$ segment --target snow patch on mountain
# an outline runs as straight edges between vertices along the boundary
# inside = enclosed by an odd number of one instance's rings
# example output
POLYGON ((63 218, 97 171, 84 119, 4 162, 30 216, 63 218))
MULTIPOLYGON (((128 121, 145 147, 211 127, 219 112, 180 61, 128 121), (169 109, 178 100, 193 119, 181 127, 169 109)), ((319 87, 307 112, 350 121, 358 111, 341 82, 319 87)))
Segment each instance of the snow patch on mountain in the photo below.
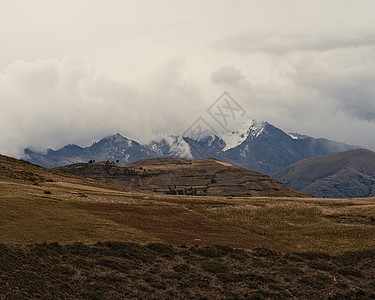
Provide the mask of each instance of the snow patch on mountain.
POLYGON ((214 135, 210 136, 209 136, 204 139, 207 141, 207 146, 211 147, 218 139, 221 139, 218 136, 214 135))
POLYGON ((269 122, 260 122, 260 123, 254 120, 253 121, 249 128, 249 135, 255 138, 259 137, 265 129, 265 128, 268 123, 269 122))
POLYGON ((297 140, 309 138, 309 136, 300 134, 298 133, 288 132, 290 133, 287 133, 291 138, 297 140))
POLYGON ((242 157, 246 157, 249 151, 248 146, 247 144, 245 147, 245 148, 240 150, 240 154, 242 157))
POLYGON ((251 134, 255 131, 258 130, 259 124, 253 119, 249 119, 249 121, 242 124, 239 129, 235 130, 229 130, 221 133, 221 137, 224 141, 226 144, 225 148, 222 150, 225 151, 231 149, 238 146, 248 138, 249 134, 251 134))
POLYGON ((127 153, 123 159, 125 162, 129 162, 130 155, 128 154, 127 153))
POLYGON ((298 140, 299 138, 295 135, 292 133, 286 133, 293 139, 298 140))
POLYGON ((150 150, 158 154, 161 154, 162 152, 156 141, 152 141, 154 142, 151 142, 149 146, 150 150))
POLYGON ((121 135, 122 134, 116 133, 116 134, 109 137, 106 139, 113 143, 121 143, 125 141, 128 141, 128 139, 121 135))
POLYGON ((263 132, 265 128, 268 123, 266 122, 258 122, 253 119, 250 119, 249 122, 245 123, 244 124, 239 130, 233 131, 229 131, 222 133, 222 139, 225 141, 226 145, 224 149, 222 150, 225 151, 234 148, 241 144, 249 137, 256 138, 263 132))

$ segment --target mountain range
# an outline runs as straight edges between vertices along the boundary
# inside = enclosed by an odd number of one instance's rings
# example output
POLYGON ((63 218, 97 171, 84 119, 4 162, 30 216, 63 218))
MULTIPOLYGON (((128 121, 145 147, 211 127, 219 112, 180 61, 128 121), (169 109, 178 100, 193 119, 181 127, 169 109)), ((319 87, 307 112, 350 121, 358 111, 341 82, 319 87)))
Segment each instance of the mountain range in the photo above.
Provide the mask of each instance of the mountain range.
POLYGON ((67 145, 57 151, 50 149, 43 153, 39 153, 25 148, 25 160, 45 167, 52 168, 80 162, 97 161, 107 161, 127 164, 144 159, 170 157, 175 158, 195 159, 212 157, 219 160, 269 175, 279 171, 296 162, 309 157, 330 154, 355 149, 360 147, 329 140, 322 138, 315 138, 298 134, 289 134, 267 122, 257 122, 251 119, 249 123, 242 131, 227 132, 219 137, 213 134, 197 140, 184 136, 167 136, 143 145, 135 141, 118 134, 104 138, 88 147, 81 147, 73 144, 67 145))
POLYGON ((375 153, 371 151, 363 149, 357 149, 339 153, 305 159, 291 165, 272 175, 276 179, 289 186, 297 190, 322 198, 344 198, 375 197, 375 153))

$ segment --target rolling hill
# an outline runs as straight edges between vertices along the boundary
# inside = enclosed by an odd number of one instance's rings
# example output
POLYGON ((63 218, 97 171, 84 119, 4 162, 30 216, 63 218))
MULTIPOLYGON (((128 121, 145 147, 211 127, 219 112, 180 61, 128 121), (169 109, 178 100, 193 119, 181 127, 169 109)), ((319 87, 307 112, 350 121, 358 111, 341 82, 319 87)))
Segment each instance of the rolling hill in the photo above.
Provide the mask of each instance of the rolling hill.
POLYGON ((71 243, 76 242, 95 243, 99 241, 113 240, 123 242, 135 242, 139 243, 162 242, 177 245, 192 245, 196 244, 205 245, 218 243, 235 247, 248 248, 259 246, 273 247, 269 240, 255 233, 245 234, 243 230, 234 228, 218 220, 203 215, 197 207, 204 207, 213 202, 220 206, 232 205, 236 201, 244 201, 240 198, 235 200, 219 197, 207 196, 168 195, 139 190, 133 187, 129 188, 109 182, 99 181, 45 168, 23 161, 0 155, 0 243, 23 244, 49 242, 71 243))
POLYGON ((308 158, 292 165, 273 175, 274 178, 295 189, 318 197, 331 198, 342 198, 371 197, 375 197, 375 153, 371 151, 363 149, 358 149, 325 156, 308 158))
POLYGON ((117 184, 139 189, 175 195, 225 196, 233 196, 252 197, 256 196, 291 197, 306 197, 307 195, 295 191, 276 181, 268 176, 220 161, 212 158, 191 160, 185 159, 162 158, 160 159, 153 159, 143 160, 126 165, 118 165, 108 162, 86 163, 80 163, 57 168, 58 170, 84 177, 93 179, 110 181, 117 184))
MULTIPOLYGON (((375 245, 373 239, 368 237, 374 235, 375 206, 372 198, 360 200, 326 200, 301 197, 264 197, 267 193, 283 195, 292 191, 279 183, 280 191, 273 190, 275 181, 266 176, 211 159, 199 160, 150 160, 142 161, 126 166, 118 166, 104 163, 104 174, 102 163, 85 165, 88 174, 96 174, 92 168, 98 168, 97 176, 113 173, 114 178, 121 170, 128 177, 136 179, 131 187, 122 186, 110 181, 99 181, 37 166, 27 162, 0 155, 0 243, 15 244, 24 244, 50 242, 69 243, 79 242, 90 243, 112 240, 120 242, 131 242, 144 243, 157 242, 175 245, 201 245, 220 244, 238 248, 250 249, 256 247, 265 247, 272 250, 321 251, 332 253, 340 253, 347 250, 362 250, 371 248, 375 245), (255 183, 263 188, 261 197, 234 197, 166 194, 162 192, 152 192, 148 189, 154 189, 153 180, 160 186, 168 187, 175 175, 184 183, 205 185, 208 193, 217 191, 221 194, 229 182, 241 184, 246 188, 249 181, 251 189, 255 183)), ((82 168, 82 164, 74 167, 82 168)))
MULTIPOLYGON (((0 155, 0 298, 9 299, 174 299, 178 298, 249 299, 271 298, 276 299, 366 299, 374 297, 374 259, 375 209, 374 198, 358 199, 324 199, 293 197, 241 197, 231 198, 212 196, 169 195, 120 186, 110 182, 98 181, 44 168, 22 161, 0 155)), ((132 168, 141 179, 140 172, 161 172, 158 160, 133 163, 132 168)), ((229 166, 206 159, 203 163, 217 171, 221 165, 227 173, 229 166)), ((191 178, 192 163, 183 161, 185 173, 191 178)), ((179 171, 171 160, 166 166, 179 171)), ((217 176, 217 184, 222 180, 217 176)))

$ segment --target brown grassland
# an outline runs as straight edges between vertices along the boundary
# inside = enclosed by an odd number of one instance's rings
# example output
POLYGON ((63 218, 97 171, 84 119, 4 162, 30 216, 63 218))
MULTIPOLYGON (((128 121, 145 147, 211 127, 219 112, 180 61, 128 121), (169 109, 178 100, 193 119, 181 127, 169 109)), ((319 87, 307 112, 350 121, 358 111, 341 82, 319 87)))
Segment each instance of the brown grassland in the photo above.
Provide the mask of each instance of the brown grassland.
POLYGON ((49 170, 1 156, 0 175, 0 243, 5 245, 0 247, 0 292, 14 299, 42 298, 58 288, 65 290, 61 298, 94 299, 177 298, 212 299, 235 299, 290 298, 307 299, 311 297, 325 299, 336 295, 340 299, 375 297, 375 199, 336 199, 253 197, 232 197, 168 195, 130 189, 105 182, 99 182, 49 170), (46 280, 55 272, 61 276, 52 281, 46 280), (14 287, 29 282, 28 288, 14 287), (43 280, 49 282, 50 288, 43 287, 43 280), (126 292, 120 292, 122 286, 127 286, 126 292), (34 262, 31 270, 27 262, 34 262), (32 272, 25 276, 26 269, 32 272))
POLYGON ((321 251, 331 254, 339 254, 349 250, 367 250, 375 247, 375 199, 348 199, 280 198, 237 198, 227 199, 222 197, 178 196, 164 195, 135 191, 128 191, 119 186, 116 190, 104 188, 105 184, 90 182, 87 186, 72 176, 69 182, 44 182, 37 185, 0 181, 0 242, 15 244, 50 242, 70 243, 77 241, 88 243, 109 240, 140 242, 163 242, 176 245, 206 245, 216 243, 247 249, 259 246, 288 251, 321 251))

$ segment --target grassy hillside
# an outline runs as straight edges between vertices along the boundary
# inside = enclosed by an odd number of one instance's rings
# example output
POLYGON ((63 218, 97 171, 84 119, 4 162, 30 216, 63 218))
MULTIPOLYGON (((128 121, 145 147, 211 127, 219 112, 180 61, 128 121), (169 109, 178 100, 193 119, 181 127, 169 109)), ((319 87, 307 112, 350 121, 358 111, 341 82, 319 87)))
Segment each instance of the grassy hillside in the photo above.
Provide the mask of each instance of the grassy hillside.
POLYGON ((1 157, 0 202, 0 243, 21 244, 49 242, 70 243, 78 241, 88 243, 111 240, 142 243, 161 242, 176 245, 198 245, 221 244, 233 247, 249 249, 256 247, 264 247, 275 250, 290 251, 322 251, 332 254, 338 254, 348 250, 365 250, 375 248, 375 202, 373 198, 352 200, 297 198, 229 198, 208 196, 167 195, 145 191, 134 190, 108 183, 85 179, 35 166, 25 162, 1 157))
POLYGON ((126 165, 118 165, 107 162, 89 163, 82 163, 56 168, 59 170, 88 178, 100 180, 106 180, 124 186, 166 194, 179 195, 224 196, 237 196, 247 197, 251 196, 290 197, 306 197, 306 194, 295 191, 268 176, 236 166, 213 159, 199 159, 193 160, 183 159, 164 158, 160 159, 150 159, 140 161, 126 165))
POLYGON ((273 175, 273 177, 295 189, 318 197, 331 198, 348 198, 371 197, 375 197, 375 153, 371 151, 363 149, 359 149, 339 153, 306 159, 292 165, 273 175))
POLYGON ((375 253, 375 198, 347 200, 281 197, 235 197, 169 195, 131 189, 108 182, 100 182, 46 169, 0 155, 0 299, 183 299, 261 299, 265 298, 290 299, 361 299, 375 297, 375 253))

